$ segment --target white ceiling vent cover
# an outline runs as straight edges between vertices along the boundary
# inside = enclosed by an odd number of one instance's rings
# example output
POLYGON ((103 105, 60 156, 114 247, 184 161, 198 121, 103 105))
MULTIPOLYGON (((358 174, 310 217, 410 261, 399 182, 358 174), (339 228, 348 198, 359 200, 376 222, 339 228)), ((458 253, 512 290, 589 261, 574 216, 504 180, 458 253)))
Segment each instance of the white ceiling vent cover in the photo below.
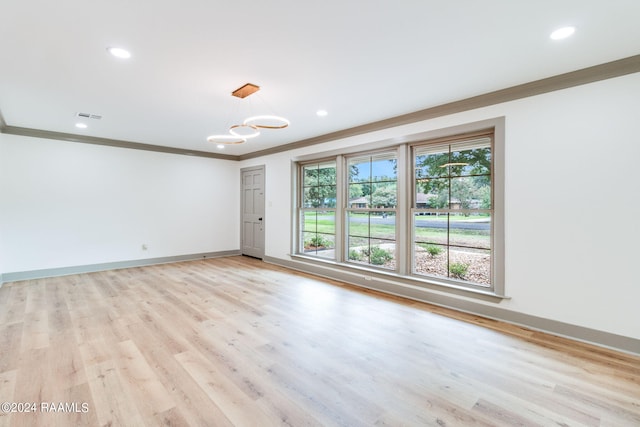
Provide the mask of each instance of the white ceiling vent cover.
POLYGON ((87 118, 91 119, 95 119, 99 120, 103 117, 100 115, 94 114, 81 112, 77 112, 77 117, 87 118))

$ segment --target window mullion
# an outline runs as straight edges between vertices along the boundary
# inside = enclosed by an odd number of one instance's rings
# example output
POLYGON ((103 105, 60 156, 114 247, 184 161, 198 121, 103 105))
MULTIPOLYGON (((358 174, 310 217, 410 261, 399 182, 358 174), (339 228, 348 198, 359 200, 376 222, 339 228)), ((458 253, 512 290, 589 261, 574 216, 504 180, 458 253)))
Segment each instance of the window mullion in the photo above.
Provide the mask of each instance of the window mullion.
POLYGON ((411 250, 410 245, 412 240, 410 230, 411 225, 410 216, 412 199, 411 195, 412 183, 412 177, 411 158, 409 154, 410 147, 406 144, 399 147, 397 151, 397 178, 396 233, 396 264, 398 273, 402 275, 406 275, 410 274, 411 268, 411 250))
POLYGON ((345 241, 345 231, 344 220, 345 212, 344 208, 348 202, 345 198, 345 189, 348 184, 345 184, 346 178, 344 159, 342 155, 338 155, 336 158, 336 203, 334 219, 335 221, 335 242, 334 246, 336 262, 344 262, 344 257, 343 257, 345 241))

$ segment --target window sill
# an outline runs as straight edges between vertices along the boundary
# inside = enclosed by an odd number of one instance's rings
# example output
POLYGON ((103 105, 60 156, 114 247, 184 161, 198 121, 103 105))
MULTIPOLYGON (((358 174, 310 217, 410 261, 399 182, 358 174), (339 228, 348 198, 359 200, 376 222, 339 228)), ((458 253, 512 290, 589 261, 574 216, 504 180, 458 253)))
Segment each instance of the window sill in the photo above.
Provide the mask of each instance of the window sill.
POLYGON ((289 254, 290 258, 297 264, 293 268, 361 286, 377 289, 376 284, 398 286, 398 291, 394 293, 402 296, 401 287, 425 291, 433 291, 479 299, 497 303, 510 297, 488 290, 444 282, 432 279, 414 276, 405 276, 392 272, 356 265, 343 263, 297 254, 289 254), (306 269, 300 268, 300 263, 310 267, 306 269), (332 271, 338 274, 331 275, 332 271))

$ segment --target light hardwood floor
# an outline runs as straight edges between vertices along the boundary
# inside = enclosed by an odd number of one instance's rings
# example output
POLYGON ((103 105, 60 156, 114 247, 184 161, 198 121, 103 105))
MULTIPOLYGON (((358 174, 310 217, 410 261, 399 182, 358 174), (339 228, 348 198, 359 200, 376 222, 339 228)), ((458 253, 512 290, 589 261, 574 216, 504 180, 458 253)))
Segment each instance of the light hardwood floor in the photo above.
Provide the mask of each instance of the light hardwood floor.
POLYGON ((477 426, 501 425, 582 426, 640 426, 640 358, 424 304, 391 297, 276 267, 245 257, 231 257, 10 283, 0 289, 0 402, 36 403, 36 413, 0 413, 0 426, 280 426, 477 426), (41 403, 70 404, 67 412, 44 412, 41 403))

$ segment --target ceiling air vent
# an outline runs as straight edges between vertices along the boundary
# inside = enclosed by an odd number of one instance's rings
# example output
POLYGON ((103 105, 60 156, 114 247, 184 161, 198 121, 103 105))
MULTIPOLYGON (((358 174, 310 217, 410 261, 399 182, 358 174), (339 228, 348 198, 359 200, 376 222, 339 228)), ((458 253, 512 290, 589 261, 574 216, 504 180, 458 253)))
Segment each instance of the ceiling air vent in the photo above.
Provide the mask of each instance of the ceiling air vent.
POLYGON ((103 117, 100 115, 94 114, 81 112, 77 112, 77 117, 87 118, 91 119, 95 119, 99 120, 103 117))

